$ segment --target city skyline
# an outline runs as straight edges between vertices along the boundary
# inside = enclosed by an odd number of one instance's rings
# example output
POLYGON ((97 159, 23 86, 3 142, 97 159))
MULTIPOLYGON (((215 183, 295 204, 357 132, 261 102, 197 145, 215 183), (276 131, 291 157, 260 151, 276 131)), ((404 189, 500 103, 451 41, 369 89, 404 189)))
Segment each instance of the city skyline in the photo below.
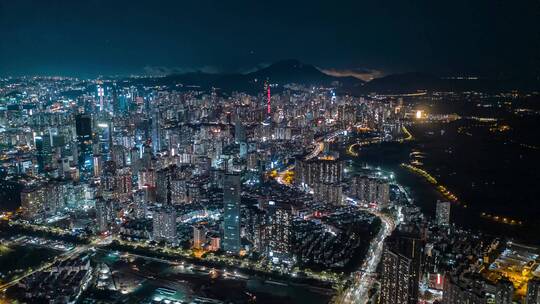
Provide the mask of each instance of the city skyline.
POLYGON ((540 304, 540 192, 536 184, 540 177, 540 60, 540 24, 535 12, 540 3, 478 0, 436 1, 248 1, 67 1, 0 1, 0 303, 289 304, 540 304))

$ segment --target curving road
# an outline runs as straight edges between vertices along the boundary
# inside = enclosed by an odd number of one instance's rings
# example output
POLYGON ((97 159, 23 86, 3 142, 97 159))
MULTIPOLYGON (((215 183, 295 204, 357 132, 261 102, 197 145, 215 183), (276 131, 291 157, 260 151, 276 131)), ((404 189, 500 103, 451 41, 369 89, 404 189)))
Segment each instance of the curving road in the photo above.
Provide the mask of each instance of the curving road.
MULTIPOLYGON (((392 233, 396 225, 394 219, 388 215, 379 212, 366 206, 362 206, 358 201, 350 197, 345 197, 345 201, 349 202, 360 209, 370 213, 376 216, 381 220, 382 226, 377 235, 372 240, 365 260, 358 271, 358 276, 350 287, 337 297, 335 302, 341 304, 363 304, 367 302, 369 298, 369 291, 372 287, 375 280, 374 274, 382 256, 383 247, 385 239, 392 233)), ((321 153, 324 147, 324 141, 332 141, 343 132, 337 131, 331 133, 320 140, 316 142, 315 149, 305 159, 313 158, 321 153)))
POLYGON ((315 147, 307 156, 306 154, 305 160, 308 160, 313 158, 317 156, 323 151, 324 147, 324 142, 330 142, 340 135, 345 131, 335 131, 326 135, 315 140, 315 147))
POLYGON ((305 158, 305 160, 308 160, 313 158, 317 156, 323 151, 324 147, 324 141, 320 141, 315 143, 315 147, 305 158))
MULTIPOLYGON (((390 235, 395 228, 396 224, 393 218, 386 214, 381 213, 375 210, 363 205, 355 199, 346 196, 344 200, 359 208, 376 216, 381 220, 382 226, 378 233, 371 241, 365 261, 357 272, 358 276, 354 281, 352 285, 335 299, 335 303, 344 304, 363 304, 367 302, 369 298, 369 291, 372 287, 375 280, 374 274, 382 256, 383 247, 385 239, 390 235)), ((315 148, 304 158, 308 160, 317 156, 324 150, 324 141, 332 141, 343 132, 337 131, 321 138, 315 142, 315 148)), ((284 171, 278 173, 277 182, 289 186, 283 179, 284 171)), ((290 167, 285 170, 290 170, 294 167, 290 167)))
POLYGON ((354 303, 363 304, 367 302, 369 298, 369 291, 375 281, 374 274, 381 259, 383 249, 384 241, 392 232, 395 228, 395 222, 389 215, 381 213, 373 209, 364 207, 355 199, 347 197, 346 200, 360 209, 370 213, 380 218, 381 220, 382 226, 377 235, 372 240, 365 260, 358 271, 359 275, 354 281, 352 285, 340 295, 338 297, 335 301, 336 303, 345 304, 354 303))

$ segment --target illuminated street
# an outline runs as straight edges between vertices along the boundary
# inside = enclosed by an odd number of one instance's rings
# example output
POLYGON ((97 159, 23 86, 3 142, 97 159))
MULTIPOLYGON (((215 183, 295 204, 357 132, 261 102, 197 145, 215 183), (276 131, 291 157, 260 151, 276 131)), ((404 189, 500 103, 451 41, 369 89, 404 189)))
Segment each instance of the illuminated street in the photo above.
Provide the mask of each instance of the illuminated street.
POLYGON ((395 228, 396 224, 394 220, 389 216, 379 212, 370 208, 363 207, 355 200, 349 197, 345 200, 355 206, 378 217, 381 221, 382 225, 380 231, 372 240, 369 248, 367 257, 360 268, 357 272, 357 276, 353 280, 352 285, 336 298, 336 303, 355 303, 364 304, 369 300, 368 295, 369 290, 371 289, 375 280, 374 278, 376 269, 381 259, 385 239, 390 235, 395 228))

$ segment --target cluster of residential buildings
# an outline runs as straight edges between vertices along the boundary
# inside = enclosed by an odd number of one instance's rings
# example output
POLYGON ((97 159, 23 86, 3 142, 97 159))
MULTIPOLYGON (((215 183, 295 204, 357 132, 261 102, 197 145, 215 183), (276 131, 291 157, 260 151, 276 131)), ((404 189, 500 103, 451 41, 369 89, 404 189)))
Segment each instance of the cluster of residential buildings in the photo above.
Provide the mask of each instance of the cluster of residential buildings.
POLYGON ((11 297, 23 302, 34 303, 75 303, 81 294, 88 286, 94 275, 94 272, 88 256, 78 256, 73 258, 56 262, 49 268, 43 271, 39 271, 32 275, 21 280, 12 288, 9 291, 11 297))

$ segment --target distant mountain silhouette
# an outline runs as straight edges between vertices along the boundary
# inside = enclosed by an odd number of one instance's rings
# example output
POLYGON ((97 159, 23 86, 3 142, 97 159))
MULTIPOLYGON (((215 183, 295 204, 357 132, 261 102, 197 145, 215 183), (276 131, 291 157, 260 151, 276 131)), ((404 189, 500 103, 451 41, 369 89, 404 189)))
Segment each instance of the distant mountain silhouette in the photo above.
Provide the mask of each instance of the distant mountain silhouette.
POLYGON ((446 78, 424 73, 404 73, 400 74, 394 74, 372 80, 364 85, 357 93, 368 93, 372 92, 381 93, 412 93, 420 91, 435 91, 460 92, 471 91, 494 92, 517 90, 525 90, 527 91, 540 89, 540 81, 531 76, 515 77, 486 78, 486 77, 474 78, 446 78))
POLYGON ((362 87, 362 91, 366 93, 372 92, 383 93, 406 93, 415 92, 421 90, 429 90, 441 87, 442 83, 441 79, 438 77, 430 74, 424 73, 413 72, 411 73, 393 74, 379 78, 374 79, 368 82, 362 87))
POLYGON ((271 83, 277 83, 281 85, 292 83, 307 85, 321 85, 330 86, 334 85, 340 87, 359 86, 363 84, 363 81, 354 77, 338 77, 325 74, 313 65, 305 64, 297 60, 292 59, 288 60, 280 61, 260 70, 247 74, 252 79, 264 80, 268 78, 271 83))
POLYGON ((185 86, 198 86, 204 89, 217 88, 225 92, 238 91, 244 91, 252 93, 261 92, 265 81, 267 80, 273 84, 278 84, 280 87, 286 84, 294 83, 306 86, 317 85, 336 87, 346 89, 358 88, 364 83, 362 80, 352 77, 339 77, 328 75, 322 72, 314 66, 309 64, 304 64, 297 60, 283 60, 256 71, 244 74, 219 74, 199 72, 195 72, 169 75, 161 78, 145 78, 138 80, 148 84, 181 84, 185 86))
POLYGON ((431 74, 415 72, 389 75, 366 82, 352 76, 339 77, 326 74, 313 65, 303 63, 297 60, 291 59, 277 62, 259 70, 244 74, 239 73, 221 74, 198 72, 171 75, 159 78, 144 78, 136 80, 145 84, 151 84, 197 86, 203 89, 218 88, 221 92, 228 93, 235 91, 240 91, 255 94, 261 92, 266 79, 273 84, 278 84, 278 91, 282 89, 283 85, 293 83, 306 86, 316 85, 336 88, 338 92, 356 95, 372 93, 413 93, 419 91, 453 91, 457 92, 468 91, 495 91, 519 89, 526 90, 540 89, 540 83, 538 78, 531 77, 490 79, 486 78, 474 79, 455 79, 443 78, 431 74))

